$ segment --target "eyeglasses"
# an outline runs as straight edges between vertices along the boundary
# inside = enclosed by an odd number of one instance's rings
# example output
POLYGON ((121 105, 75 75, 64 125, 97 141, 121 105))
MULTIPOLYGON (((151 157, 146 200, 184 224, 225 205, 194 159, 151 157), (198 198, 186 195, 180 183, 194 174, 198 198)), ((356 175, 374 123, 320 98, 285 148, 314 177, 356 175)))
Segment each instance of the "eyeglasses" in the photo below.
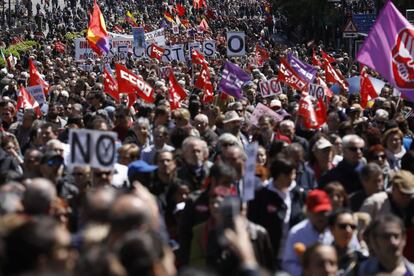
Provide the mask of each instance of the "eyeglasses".
POLYGON ((337 226, 340 229, 345 230, 348 228, 346 227, 350 227, 353 231, 354 230, 358 227, 354 224, 342 223, 338 223, 337 226))
POLYGON ((347 149, 351 150, 349 151, 356 152, 361 151, 364 149, 361 147, 347 147, 347 149))

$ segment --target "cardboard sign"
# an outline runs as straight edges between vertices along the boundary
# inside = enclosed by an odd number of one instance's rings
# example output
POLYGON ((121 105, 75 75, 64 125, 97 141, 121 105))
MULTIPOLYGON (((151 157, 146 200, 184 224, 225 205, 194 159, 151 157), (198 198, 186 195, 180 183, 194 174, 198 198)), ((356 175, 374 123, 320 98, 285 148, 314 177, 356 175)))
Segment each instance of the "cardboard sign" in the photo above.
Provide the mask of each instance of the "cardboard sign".
POLYGON ((265 115, 270 117, 274 119, 275 122, 279 122, 283 120, 283 117, 268 107, 261 103, 259 103, 256 107, 250 118, 250 123, 253 125, 258 125, 259 118, 265 115))
POLYGON ((243 32, 234 31, 230 32, 227 32, 227 56, 230 57, 239 56, 243 56, 246 54, 245 39, 245 33, 243 32))
POLYGON ((277 78, 272 78, 272 79, 265 81, 260 82, 259 85, 262 97, 268 97, 277 95, 281 93, 282 93, 282 88, 280 83, 277 78))
POLYGON ((34 86, 26 87, 26 91, 29 92, 38 103, 40 105, 46 103, 46 99, 44 94, 42 86, 38 85, 34 86))
POLYGON ((93 168, 112 169, 116 161, 116 149, 115 144, 117 137, 117 133, 108 131, 103 131, 83 129, 69 129, 69 137, 70 153, 68 165, 73 166, 83 166, 88 165, 93 168))
POLYGON ((310 84, 309 87, 309 95, 313 96, 314 98, 319 99, 325 100, 325 90, 323 86, 315 84, 310 84))

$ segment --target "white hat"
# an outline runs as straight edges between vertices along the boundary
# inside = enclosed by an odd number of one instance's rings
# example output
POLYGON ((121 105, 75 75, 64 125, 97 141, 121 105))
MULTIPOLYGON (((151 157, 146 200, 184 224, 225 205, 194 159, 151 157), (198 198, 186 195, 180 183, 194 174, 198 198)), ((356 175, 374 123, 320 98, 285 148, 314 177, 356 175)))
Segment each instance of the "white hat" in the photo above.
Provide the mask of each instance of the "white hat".
POLYGON ((280 100, 274 99, 270 102, 270 106, 271 108, 276 107, 281 107, 282 105, 280 100))
POLYGON ((322 137, 323 138, 321 138, 314 144, 313 149, 314 150, 318 149, 319 150, 327 148, 332 147, 332 145, 329 140, 326 139, 322 137))

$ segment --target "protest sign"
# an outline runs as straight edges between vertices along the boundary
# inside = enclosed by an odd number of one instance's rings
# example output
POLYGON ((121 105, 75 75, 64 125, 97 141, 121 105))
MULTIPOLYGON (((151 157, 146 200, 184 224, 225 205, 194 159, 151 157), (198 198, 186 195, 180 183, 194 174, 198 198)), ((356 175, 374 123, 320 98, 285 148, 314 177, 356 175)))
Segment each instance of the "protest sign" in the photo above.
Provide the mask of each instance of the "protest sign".
POLYGON ((28 91, 39 104, 40 105, 45 103, 46 101, 42 86, 38 85, 34 86, 26 87, 27 93, 28 91))
POLYGON ((245 45, 245 32, 233 31, 231 32, 227 32, 227 56, 230 57, 239 56, 243 56, 246 54, 245 45))
POLYGON ((112 169, 116 161, 116 149, 115 144, 117 137, 117 133, 108 131, 103 131, 83 129, 69 129, 69 137, 70 153, 68 165, 71 166, 90 166, 94 168, 108 169, 112 169))
POLYGON ((258 103, 258 104, 250 117, 250 123, 253 125, 257 125, 260 118, 261 117, 265 115, 270 117, 273 118, 275 122, 279 122, 283 120, 283 117, 268 107, 261 103, 258 103))
POLYGON ((282 94, 282 88, 280 83, 277 78, 271 78, 273 79, 263 81, 259 83, 260 90, 262 97, 268 97, 280 94, 281 92, 282 94))
POLYGON ((309 95, 310 95, 316 98, 316 99, 320 99, 325 100, 325 90, 323 86, 315 84, 310 84, 309 87, 309 92, 308 90, 309 95))

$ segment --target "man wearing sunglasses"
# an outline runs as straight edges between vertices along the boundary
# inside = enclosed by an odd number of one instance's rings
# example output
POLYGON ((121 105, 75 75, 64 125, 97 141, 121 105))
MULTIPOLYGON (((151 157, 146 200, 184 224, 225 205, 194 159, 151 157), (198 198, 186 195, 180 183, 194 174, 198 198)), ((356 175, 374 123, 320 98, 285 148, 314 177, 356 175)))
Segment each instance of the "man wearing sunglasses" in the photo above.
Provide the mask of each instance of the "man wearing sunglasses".
POLYGON ((365 164, 365 161, 363 157, 363 152, 365 144, 364 140, 360 137, 354 134, 350 134, 343 137, 343 160, 334 168, 321 177, 320 184, 321 188, 325 186, 329 183, 335 181, 339 181, 344 187, 348 195, 349 194, 361 190, 362 186, 359 179, 359 172, 365 164))
POLYGON ((64 160, 62 156, 59 152, 53 151, 47 151, 43 156, 40 163, 40 170, 41 176, 45 178, 50 180, 56 187, 58 195, 63 198, 68 199, 72 198, 78 194, 78 189, 73 185, 68 182, 63 178, 64 164, 64 160))

